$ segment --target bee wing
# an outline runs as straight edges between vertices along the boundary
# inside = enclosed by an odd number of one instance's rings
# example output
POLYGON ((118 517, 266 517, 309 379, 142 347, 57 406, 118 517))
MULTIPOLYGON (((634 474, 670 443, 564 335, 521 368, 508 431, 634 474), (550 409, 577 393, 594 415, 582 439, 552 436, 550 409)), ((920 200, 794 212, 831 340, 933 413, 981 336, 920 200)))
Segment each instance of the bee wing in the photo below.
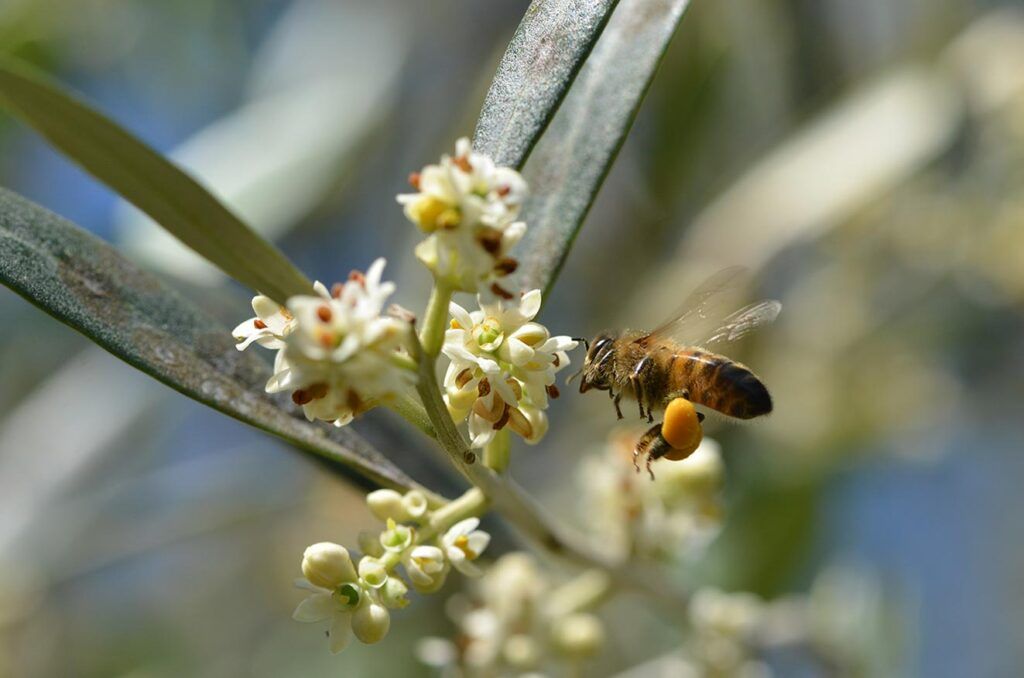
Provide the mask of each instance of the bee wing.
POLYGON ((749 277, 744 267, 731 267, 712 275, 692 292, 673 316, 639 341, 651 339, 667 339, 686 346, 707 346, 711 344, 735 341, 755 328, 773 321, 781 309, 781 303, 773 300, 764 300, 735 310, 745 290, 749 277))
POLYGON ((719 328, 697 344, 705 347, 718 343, 735 342, 756 328, 773 322, 781 311, 782 303, 776 300, 763 300, 743 308, 729 316, 719 328))

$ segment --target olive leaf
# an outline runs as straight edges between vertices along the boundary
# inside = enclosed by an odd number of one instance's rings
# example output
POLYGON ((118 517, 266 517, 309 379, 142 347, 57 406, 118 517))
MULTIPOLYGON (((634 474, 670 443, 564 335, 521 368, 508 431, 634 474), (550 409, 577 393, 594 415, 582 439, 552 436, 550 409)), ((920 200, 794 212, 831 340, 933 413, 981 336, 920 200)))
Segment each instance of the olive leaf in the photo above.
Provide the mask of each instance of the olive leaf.
MULTIPOLYGON (((237 351, 229 331, 147 272, 138 269, 109 246, 77 226, 10 191, 0 188, 0 281, 62 322, 81 332, 108 351, 187 396, 242 421, 276 435, 332 463, 345 466, 376 485, 403 490, 418 487, 410 478, 350 429, 318 426, 296 416, 290 401, 273 401, 261 388, 271 373, 267 363, 254 355, 237 351)), ((96 397, 102 397, 103 384, 96 384, 96 397)))
POLYGON ((257 234, 186 173, 108 118, 66 93, 57 85, 25 66, 0 59, 0 105, 32 127, 63 153, 147 214, 178 239, 240 282, 280 302, 293 295, 309 293, 312 283, 274 246, 257 234))
POLYGON ((474 137, 474 148, 489 156, 500 165, 520 168, 551 119, 602 31, 618 0, 534 0, 528 8, 505 53, 484 102, 474 137))
POLYGON ((521 216, 530 227, 515 253, 521 264, 515 280, 519 289, 542 289, 546 296, 562 267, 578 231, 631 126, 649 84, 687 5, 689 0, 621 0, 564 102, 532 154, 524 173, 532 191, 521 216))

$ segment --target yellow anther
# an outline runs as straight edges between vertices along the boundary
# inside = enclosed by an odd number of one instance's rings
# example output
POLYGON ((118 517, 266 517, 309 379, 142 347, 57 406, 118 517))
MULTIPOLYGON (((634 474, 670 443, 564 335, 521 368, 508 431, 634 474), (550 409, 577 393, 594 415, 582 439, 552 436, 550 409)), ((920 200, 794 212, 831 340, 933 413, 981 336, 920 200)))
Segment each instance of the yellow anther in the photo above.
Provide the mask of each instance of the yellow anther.
POLYGON ((467 535, 461 535, 456 538, 453 545, 461 550, 469 560, 474 560, 479 555, 469 548, 469 540, 467 535))

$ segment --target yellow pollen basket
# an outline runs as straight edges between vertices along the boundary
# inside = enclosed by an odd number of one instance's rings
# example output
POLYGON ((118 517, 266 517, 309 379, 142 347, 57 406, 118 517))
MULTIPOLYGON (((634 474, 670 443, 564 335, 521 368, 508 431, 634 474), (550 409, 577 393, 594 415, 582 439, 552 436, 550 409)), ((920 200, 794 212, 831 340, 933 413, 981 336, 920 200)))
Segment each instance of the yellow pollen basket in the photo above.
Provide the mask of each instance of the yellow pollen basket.
POLYGON ((695 451, 701 442, 703 435, 702 428, 693 403, 684 398, 677 398, 670 403, 666 409, 661 434, 673 449, 664 457, 670 460, 681 460, 686 458, 695 451))

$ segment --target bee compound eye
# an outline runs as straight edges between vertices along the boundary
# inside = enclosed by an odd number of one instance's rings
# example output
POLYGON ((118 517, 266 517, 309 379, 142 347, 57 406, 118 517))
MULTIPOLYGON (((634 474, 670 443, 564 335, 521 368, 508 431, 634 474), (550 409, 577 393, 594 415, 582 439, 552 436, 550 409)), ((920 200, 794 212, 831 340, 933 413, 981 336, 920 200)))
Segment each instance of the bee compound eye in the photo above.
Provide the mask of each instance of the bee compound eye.
POLYGON ((661 431, 663 437, 673 449, 664 456, 671 460, 679 460, 684 459, 694 452, 701 443, 703 435, 701 423, 693 403, 684 398, 675 398, 666 409, 661 431))

